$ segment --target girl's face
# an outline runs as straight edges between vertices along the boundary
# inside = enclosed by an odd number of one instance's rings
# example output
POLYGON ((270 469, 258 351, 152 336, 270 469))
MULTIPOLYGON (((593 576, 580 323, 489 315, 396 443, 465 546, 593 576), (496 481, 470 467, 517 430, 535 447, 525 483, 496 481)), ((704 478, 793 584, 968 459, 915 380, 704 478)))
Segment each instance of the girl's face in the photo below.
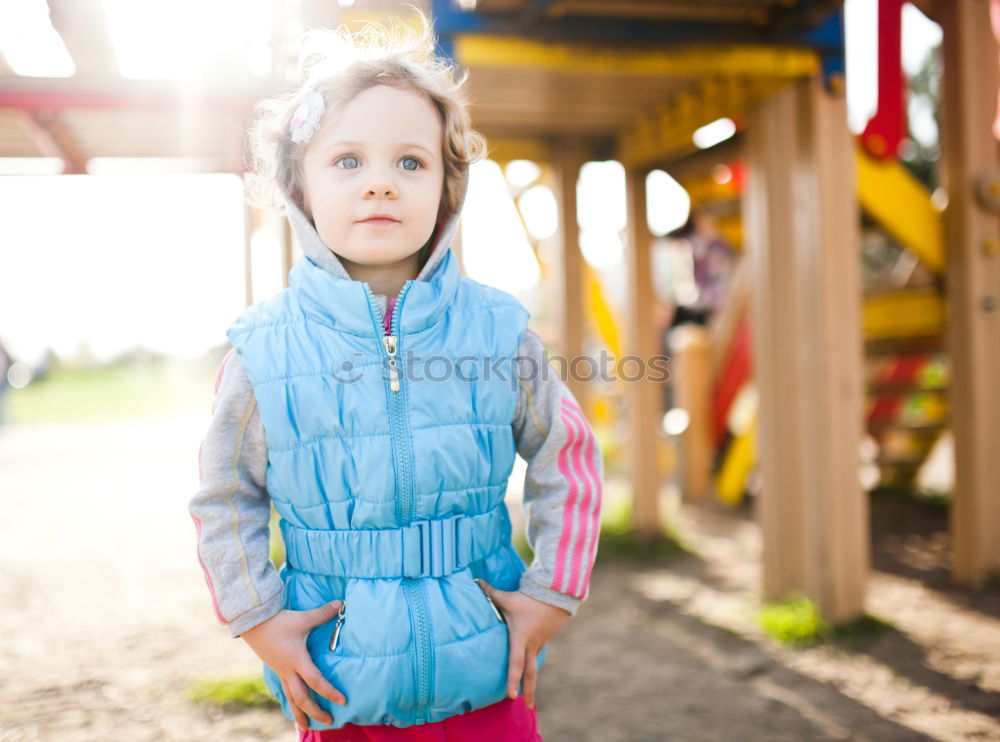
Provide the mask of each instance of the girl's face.
POLYGON ((332 113, 312 137, 302 163, 304 212, 311 217, 323 242, 339 256, 350 274, 352 266, 407 268, 416 277, 417 252, 428 241, 434 229, 443 192, 444 168, 442 152, 443 130, 439 114, 429 100, 412 91, 379 84, 360 93, 337 112, 332 113))

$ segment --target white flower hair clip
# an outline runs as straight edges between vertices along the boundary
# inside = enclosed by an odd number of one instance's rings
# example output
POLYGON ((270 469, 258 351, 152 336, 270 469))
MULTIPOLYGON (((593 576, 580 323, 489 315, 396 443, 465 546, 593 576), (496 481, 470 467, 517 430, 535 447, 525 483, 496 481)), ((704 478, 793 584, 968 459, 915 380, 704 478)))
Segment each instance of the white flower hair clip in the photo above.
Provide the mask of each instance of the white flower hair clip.
POLYGON ((291 141, 296 144, 308 141, 319 126, 320 121, 325 111, 325 105, 323 97, 320 93, 314 90, 309 90, 304 96, 300 105, 296 108, 290 121, 291 141))

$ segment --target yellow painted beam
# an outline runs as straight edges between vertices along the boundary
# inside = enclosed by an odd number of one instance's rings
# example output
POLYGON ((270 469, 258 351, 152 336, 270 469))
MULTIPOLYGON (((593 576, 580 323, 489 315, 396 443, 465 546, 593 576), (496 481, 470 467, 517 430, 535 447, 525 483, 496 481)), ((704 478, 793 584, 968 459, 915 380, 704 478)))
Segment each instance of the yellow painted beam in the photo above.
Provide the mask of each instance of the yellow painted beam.
POLYGON ((858 147, 856 153, 858 184, 858 198, 862 208, 896 240, 914 253, 933 272, 941 274, 945 271, 946 257, 942 215, 932 206, 927 189, 898 162, 881 163, 872 159, 858 147))
POLYGON ((689 89, 669 97, 658 109, 645 115, 618 133, 617 159, 626 167, 643 168, 674 160, 697 150, 691 138, 695 130, 720 118, 740 118, 754 104, 768 97, 790 83, 789 78, 780 76, 759 77, 743 76, 741 70, 733 69, 728 77, 702 77, 689 89))
POLYGON ((946 306, 940 294, 934 288, 920 288, 867 297, 864 301, 863 314, 863 326, 865 340, 875 340, 933 336, 939 335, 944 332, 946 306))
POLYGON ((455 60, 465 66, 481 66, 527 68, 590 74, 617 74, 660 77, 695 77, 732 74, 793 78, 818 74, 820 67, 815 52, 796 47, 736 45, 726 47, 708 46, 682 47, 668 50, 635 48, 627 42, 617 45, 574 44, 542 42, 503 36, 459 34, 454 39, 455 60))
POLYGON ((508 162, 519 159, 530 160, 540 165, 550 158, 549 146, 539 139, 524 137, 492 137, 488 139, 487 156, 503 166, 508 162))

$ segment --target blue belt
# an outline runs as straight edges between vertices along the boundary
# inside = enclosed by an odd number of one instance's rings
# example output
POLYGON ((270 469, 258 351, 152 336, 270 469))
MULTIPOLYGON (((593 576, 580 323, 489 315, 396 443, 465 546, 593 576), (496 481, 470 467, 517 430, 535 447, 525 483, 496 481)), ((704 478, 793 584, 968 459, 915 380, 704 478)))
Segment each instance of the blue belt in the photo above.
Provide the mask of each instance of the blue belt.
POLYGON ((377 529, 338 529, 324 530, 300 528, 281 518, 280 527, 286 550, 286 560, 290 568, 335 577, 378 578, 407 578, 442 577, 461 569, 497 550, 509 536, 506 506, 502 503, 486 513, 470 516, 460 514, 442 519, 415 521, 405 527, 377 529))

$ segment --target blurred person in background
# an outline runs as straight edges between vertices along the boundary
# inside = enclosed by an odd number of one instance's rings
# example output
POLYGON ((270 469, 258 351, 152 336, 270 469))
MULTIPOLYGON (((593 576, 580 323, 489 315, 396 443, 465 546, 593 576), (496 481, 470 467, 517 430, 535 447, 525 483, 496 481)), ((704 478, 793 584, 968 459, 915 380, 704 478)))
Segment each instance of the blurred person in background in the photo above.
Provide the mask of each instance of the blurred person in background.
MULTIPOLYGON (((685 324, 694 324, 707 327, 713 315, 725 302, 737 258, 736 249, 719 233, 713 218, 708 214, 693 208, 685 224, 666 235, 663 240, 657 241, 653 257, 654 286, 657 299, 655 318, 661 342, 661 352, 670 356, 670 333, 673 328, 685 324)), ((668 383, 663 386, 664 411, 672 408, 672 386, 668 383)))

